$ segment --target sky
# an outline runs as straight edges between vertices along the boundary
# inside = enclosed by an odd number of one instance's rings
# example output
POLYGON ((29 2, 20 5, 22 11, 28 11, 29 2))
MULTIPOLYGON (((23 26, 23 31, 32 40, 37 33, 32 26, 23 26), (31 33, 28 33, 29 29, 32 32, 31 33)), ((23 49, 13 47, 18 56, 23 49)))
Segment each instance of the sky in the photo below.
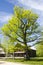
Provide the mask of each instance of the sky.
MULTIPOLYGON (((6 24, 13 14, 14 9, 13 11, 14 6, 18 6, 23 7, 26 9, 30 9, 39 15, 39 17, 37 21, 40 25, 41 26, 43 27, 43 0, 0 0, 0 27, 1 27, 5 24, 6 24)), ((0 36, 1 38, 1 34, 0 36)))
POLYGON ((41 24, 39 25, 42 25, 43 27, 43 0, 0 0, 0 27, 4 26, 2 25, 4 24, 10 19, 12 15, 14 10, 13 11, 14 6, 19 6, 23 7, 27 9, 31 9, 32 10, 39 15, 39 17, 37 21, 41 24))

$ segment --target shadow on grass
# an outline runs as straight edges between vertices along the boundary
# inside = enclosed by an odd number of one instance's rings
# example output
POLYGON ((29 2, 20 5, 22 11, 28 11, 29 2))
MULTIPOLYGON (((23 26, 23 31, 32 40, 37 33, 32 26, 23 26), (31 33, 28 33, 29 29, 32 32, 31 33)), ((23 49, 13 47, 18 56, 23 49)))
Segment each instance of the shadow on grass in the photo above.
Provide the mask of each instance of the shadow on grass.
POLYGON ((4 59, 7 61, 16 62, 20 62, 31 61, 43 61, 43 58, 37 58, 39 57, 35 58, 30 58, 29 60, 23 59, 4 59))
POLYGON ((36 57, 34 58, 30 58, 30 61, 43 61, 43 57, 36 57))

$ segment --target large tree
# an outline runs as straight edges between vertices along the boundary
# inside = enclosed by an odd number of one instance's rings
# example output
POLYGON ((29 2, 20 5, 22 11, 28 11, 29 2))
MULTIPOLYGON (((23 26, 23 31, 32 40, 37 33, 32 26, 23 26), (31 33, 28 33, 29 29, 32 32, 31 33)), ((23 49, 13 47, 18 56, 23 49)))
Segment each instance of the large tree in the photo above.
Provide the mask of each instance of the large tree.
POLYGON ((38 39, 38 35, 37 37, 38 31, 38 23, 36 22, 38 18, 38 15, 34 13, 30 10, 27 10, 23 8, 18 7, 14 7, 14 14, 10 20, 9 20, 8 24, 5 25, 2 29, 2 30, 4 33, 6 35, 12 40, 10 41, 19 42, 25 45, 26 57, 27 59, 28 57, 28 47, 27 43, 31 42, 29 43, 32 44, 30 43, 38 39))

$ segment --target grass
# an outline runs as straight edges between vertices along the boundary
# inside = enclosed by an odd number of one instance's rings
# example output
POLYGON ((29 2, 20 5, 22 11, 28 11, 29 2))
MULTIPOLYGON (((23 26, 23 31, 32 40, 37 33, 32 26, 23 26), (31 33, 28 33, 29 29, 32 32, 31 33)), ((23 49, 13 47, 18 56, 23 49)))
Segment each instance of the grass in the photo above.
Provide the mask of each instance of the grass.
POLYGON ((30 65, 28 64, 33 65, 43 65, 43 57, 37 57, 35 58, 31 58, 31 59, 27 61, 24 59, 5 59, 7 60, 5 61, 16 62, 22 63, 28 65, 26 64, 30 65))

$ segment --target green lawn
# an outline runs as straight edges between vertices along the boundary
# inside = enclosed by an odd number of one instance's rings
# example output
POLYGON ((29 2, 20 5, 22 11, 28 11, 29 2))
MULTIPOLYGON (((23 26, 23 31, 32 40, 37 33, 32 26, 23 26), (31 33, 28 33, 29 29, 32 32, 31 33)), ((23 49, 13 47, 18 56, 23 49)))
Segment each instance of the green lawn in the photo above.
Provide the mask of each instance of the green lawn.
POLYGON ((36 58, 31 58, 31 59, 27 61, 23 59, 6 59, 6 61, 15 62, 24 63, 22 64, 26 64, 30 65, 28 64, 33 65, 43 65, 43 58, 42 57, 38 57, 36 58))

